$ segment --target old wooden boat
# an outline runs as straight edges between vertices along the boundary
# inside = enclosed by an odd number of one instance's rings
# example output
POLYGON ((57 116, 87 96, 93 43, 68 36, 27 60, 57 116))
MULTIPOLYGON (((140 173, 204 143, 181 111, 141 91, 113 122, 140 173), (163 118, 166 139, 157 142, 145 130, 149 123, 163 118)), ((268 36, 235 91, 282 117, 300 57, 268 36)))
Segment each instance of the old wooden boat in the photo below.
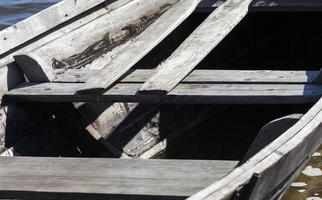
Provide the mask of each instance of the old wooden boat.
POLYGON ((183 199, 278 199, 305 165, 310 156, 322 141, 321 121, 322 117, 322 88, 320 70, 322 59, 320 55, 322 46, 321 27, 322 1, 272 0, 230 0, 224 1, 206 0, 64 0, 57 4, 27 19, 0 32, 1 129, 0 136, 0 198, 19 199, 183 199))

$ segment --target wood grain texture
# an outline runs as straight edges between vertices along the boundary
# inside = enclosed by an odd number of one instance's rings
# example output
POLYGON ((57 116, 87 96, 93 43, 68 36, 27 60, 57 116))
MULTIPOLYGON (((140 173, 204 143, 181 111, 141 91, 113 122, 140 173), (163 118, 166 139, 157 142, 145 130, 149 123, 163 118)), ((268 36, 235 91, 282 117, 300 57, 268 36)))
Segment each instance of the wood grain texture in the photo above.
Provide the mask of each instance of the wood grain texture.
MULTIPOLYGON (((313 83, 318 76, 319 71, 291 71, 287 70, 283 71, 261 70, 193 70, 189 75, 182 80, 182 83, 224 83, 222 82, 230 83, 281 83, 313 83)), ((87 82, 85 81, 99 71, 96 70, 80 69, 78 70, 71 70, 63 74, 59 73, 55 75, 53 82, 80 83, 87 82)), ((120 82, 125 83, 143 83, 148 80, 150 76, 154 74, 157 71, 153 69, 138 69, 134 70, 129 70, 125 77, 120 80, 120 82)))
POLYGON ((31 17, 8 28, 0 32, 0 44, 1 48, 0 51, 0 55, 43 33, 56 26, 66 21, 99 4, 104 2, 106 0, 90 0, 92 1, 84 0, 80 0, 76 1, 72 0, 64 0, 45 10, 31 17))
POLYGON ((183 79, 188 75, 198 63, 209 54, 211 50, 215 48, 230 32, 243 18, 247 14, 249 5, 252 0, 228 0, 209 15, 206 20, 189 36, 167 60, 159 65, 155 74, 138 90, 143 93, 168 93, 183 79))
MULTIPOLYGON (((67 21, 62 24, 39 35, 35 32, 36 37, 29 41, 21 45, 15 47, 11 50, 1 55, 0 68, 10 64, 14 61, 13 55, 20 54, 33 51, 41 47, 46 45, 51 42, 91 22, 96 19, 101 17, 127 4, 133 0, 120 0, 116 1, 110 0, 112 1, 102 1, 102 3, 76 16, 72 19, 67 21)), ((26 23, 33 24, 33 17, 25 19, 26 23)), ((45 17, 49 18, 54 14, 45 12, 44 15, 49 15, 45 17)), ((68 0, 66 1, 70 2, 73 0, 68 0)))
POLYGON ((94 94, 79 94, 75 92, 80 88, 81 84, 75 83, 44 83, 40 84, 26 83, 11 91, 5 94, 7 102, 14 101, 56 102, 98 102, 102 101, 113 102, 129 102, 162 103, 201 103, 246 104, 270 104, 315 103, 322 95, 322 85, 290 84, 179 84, 173 91, 166 95, 157 95, 137 94, 137 91, 141 84, 133 83, 121 83, 116 85, 108 91, 103 94, 98 95, 94 94))
POLYGON ((44 158, 22 157, 6 158, 0 158, 0 198, 21 198, 21 196, 39 199, 54 198, 71 199, 78 197, 77 199, 101 199, 103 198, 108 199, 112 198, 123 199, 183 199, 209 184, 213 181, 219 179, 231 171, 236 165, 237 161, 209 161, 187 160, 132 160, 110 159, 68 158, 44 158))
POLYGON ((66 34, 54 41, 32 52, 42 58, 47 65, 52 66, 53 69, 77 69, 86 67, 91 69, 92 65, 98 65, 98 68, 108 64, 113 58, 118 57, 116 50, 122 47, 126 42, 131 43, 131 40, 137 36, 143 31, 173 4, 178 1, 176 0, 144 1, 140 0, 134 0, 119 8, 99 17, 87 24, 66 34))
POLYGON ((322 130, 321 126, 322 114, 322 100, 319 100, 298 122, 270 144, 264 148, 258 153, 241 166, 237 168, 221 180, 214 183, 210 186, 192 196, 189 200, 202 199, 224 199, 231 198, 236 190, 242 185, 246 185, 254 174, 260 175, 260 178, 254 188, 252 188, 251 199, 259 199, 266 198, 272 195, 274 189, 285 181, 290 180, 289 178, 294 176, 308 160, 310 156, 321 143, 322 130))
POLYGON ((108 65, 87 81, 83 87, 79 89, 79 92, 85 93, 86 92, 100 91, 104 90, 109 87, 118 79, 124 74, 151 50, 158 44, 178 26, 193 12, 197 5, 201 1, 197 0, 181 0, 173 6, 167 11, 162 15, 133 41, 132 43, 128 45, 126 49, 122 52, 108 65))
MULTIPOLYGON (((140 1, 142 0, 128 1, 118 1, 107 6, 98 9, 69 25, 46 37, 47 39, 46 44, 41 43, 44 41, 36 41, 42 46, 39 48, 31 48, 27 51, 31 51, 33 55, 40 57, 43 64, 39 65, 39 62, 35 62, 35 65, 28 64, 28 68, 24 70, 29 80, 34 82, 45 81, 35 69, 45 68, 47 66, 66 69, 69 68, 82 68, 86 65, 93 65, 95 69, 107 64, 126 46, 120 43, 130 43, 132 39, 149 25, 161 14, 169 8, 174 1, 163 0, 161 1, 140 1), (90 33, 95 31, 95 36, 83 33, 90 33), (61 31, 65 34, 60 35, 61 31)), ((98 119, 89 119, 88 115, 93 114, 93 112, 87 111, 80 112, 84 119, 88 121, 87 131, 96 139, 105 143, 103 145, 116 155, 121 155, 122 158, 127 158, 127 155, 104 139, 104 136, 110 134, 112 127, 116 127, 126 118, 130 111, 123 113, 121 107, 128 107, 126 104, 116 103, 114 105, 100 114, 96 113, 98 119), (112 118, 116 112, 119 120, 105 122, 106 120, 112 118), (111 129, 104 129, 107 127, 111 127, 111 129)), ((19 64, 25 64, 24 60, 19 64)))

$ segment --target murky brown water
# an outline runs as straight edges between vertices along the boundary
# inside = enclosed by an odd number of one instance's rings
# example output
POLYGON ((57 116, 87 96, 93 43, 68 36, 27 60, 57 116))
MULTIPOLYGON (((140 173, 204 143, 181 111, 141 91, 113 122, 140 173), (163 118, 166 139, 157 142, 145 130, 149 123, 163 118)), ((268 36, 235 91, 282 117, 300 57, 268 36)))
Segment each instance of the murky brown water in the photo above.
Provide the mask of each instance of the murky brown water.
POLYGON ((284 197, 283 200, 301 200, 305 199, 312 200, 322 200, 322 144, 316 152, 315 152, 307 165, 300 175, 297 178, 287 192, 284 197))

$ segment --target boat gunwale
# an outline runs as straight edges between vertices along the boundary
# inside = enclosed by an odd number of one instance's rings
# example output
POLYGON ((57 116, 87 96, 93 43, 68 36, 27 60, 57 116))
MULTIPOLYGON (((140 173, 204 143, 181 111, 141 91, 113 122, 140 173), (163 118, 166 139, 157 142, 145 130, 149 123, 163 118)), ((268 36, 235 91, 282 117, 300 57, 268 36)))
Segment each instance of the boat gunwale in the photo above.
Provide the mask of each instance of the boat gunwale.
MULTIPOLYGON (((322 97, 296 124, 291 127, 275 140, 261 150, 242 165, 238 167, 221 179, 190 197, 189 200, 205 199, 212 198, 219 199, 231 197, 233 194, 240 186, 245 185, 249 182, 254 174, 262 174, 266 171, 272 168, 280 161, 286 158, 288 153, 291 153, 295 149, 301 146, 303 141, 318 131, 322 136, 321 118, 322 120, 322 97)), ((318 146, 319 143, 311 148, 311 155, 318 146)), ((307 157, 302 159, 308 161, 307 157)), ((288 172, 293 173, 294 171, 288 172)), ((317 141, 322 141, 321 139, 317 141)))

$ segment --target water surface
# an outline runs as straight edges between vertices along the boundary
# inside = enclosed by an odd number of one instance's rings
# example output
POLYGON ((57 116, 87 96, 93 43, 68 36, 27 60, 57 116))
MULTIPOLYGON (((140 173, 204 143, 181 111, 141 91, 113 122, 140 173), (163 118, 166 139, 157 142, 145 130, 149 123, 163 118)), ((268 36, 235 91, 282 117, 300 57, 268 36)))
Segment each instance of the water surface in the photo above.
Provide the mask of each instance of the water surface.
POLYGON ((0 29, 3 29, 24 19, 48 7, 53 4, 61 0, 0 0, 0 29))

